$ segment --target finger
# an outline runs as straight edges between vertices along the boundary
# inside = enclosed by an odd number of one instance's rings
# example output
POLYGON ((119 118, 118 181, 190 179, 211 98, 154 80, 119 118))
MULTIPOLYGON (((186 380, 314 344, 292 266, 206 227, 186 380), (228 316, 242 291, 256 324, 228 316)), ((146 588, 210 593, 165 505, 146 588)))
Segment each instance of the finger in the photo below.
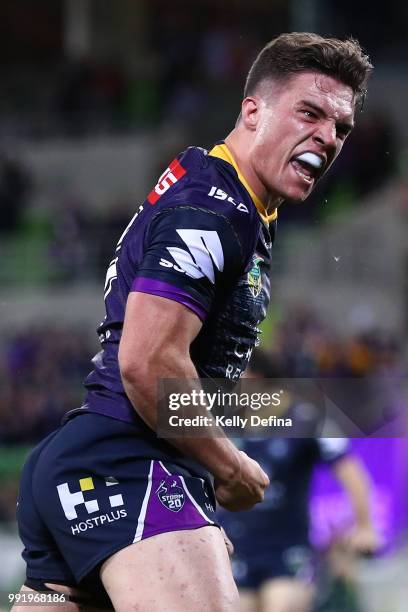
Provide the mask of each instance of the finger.
POLYGON ((263 472, 264 478, 265 487, 269 486, 270 482, 270 480, 268 476, 265 472, 263 472))
POLYGON ((253 504, 257 504, 262 502, 264 499, 264 490, 261 486, 258 490, 258 491, 253 494, 253 504))

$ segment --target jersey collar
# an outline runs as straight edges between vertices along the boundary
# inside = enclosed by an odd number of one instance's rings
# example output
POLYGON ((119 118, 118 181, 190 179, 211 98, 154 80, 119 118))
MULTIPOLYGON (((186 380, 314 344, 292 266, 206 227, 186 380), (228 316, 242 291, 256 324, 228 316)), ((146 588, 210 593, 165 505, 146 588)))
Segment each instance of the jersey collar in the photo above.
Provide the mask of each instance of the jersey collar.
POLYGON ((236 171, 240 181, 248 192, 258 211, 263 221, 268 224, 277 219, 277 211, 276 207, 272 213, 268 214, 266 208, 260 198, 255 193, 241 172, 236 162, 226 144, 222 143, 214 146, 209 153, 209 155, 219 158, 231 164, 236 171))

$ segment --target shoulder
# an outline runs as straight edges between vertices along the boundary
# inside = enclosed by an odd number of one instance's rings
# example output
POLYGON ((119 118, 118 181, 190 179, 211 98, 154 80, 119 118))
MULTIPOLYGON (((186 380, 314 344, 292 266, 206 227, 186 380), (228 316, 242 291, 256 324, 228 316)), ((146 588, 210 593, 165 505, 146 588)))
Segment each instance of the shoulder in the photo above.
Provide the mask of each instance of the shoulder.
POLYGON ((253 245, 258 236, 261 224, 259 216, 255 206, 237 177, 234 169, 227 162, 209 155, 206 150, 198 147, 190 147, 170 163, 147 198, 147 202, 157 207, 152 219, 162 213, 178 209, 178 217, 183 209, 186 216, 191 218, 195 210, 201 212, 230 226, 242 245, 248 247, 253 245))

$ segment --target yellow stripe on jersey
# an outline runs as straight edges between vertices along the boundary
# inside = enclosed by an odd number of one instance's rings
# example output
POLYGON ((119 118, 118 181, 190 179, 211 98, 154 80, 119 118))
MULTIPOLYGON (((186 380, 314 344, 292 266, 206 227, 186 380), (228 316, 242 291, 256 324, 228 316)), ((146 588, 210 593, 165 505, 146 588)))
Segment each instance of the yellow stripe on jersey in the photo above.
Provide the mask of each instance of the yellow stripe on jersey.
POLYGON ((272 213, 268 214, 266 207, 261 200, 255 193, 241 172, 238 166, 226 144, 221 144, 215 145, 209 153, 209 155, 220 158, 229 163, 233 166, 237 173, 240 181, 248 192, 264 222, 269 223, 277 219, 277 209, 275 208, 272 213))

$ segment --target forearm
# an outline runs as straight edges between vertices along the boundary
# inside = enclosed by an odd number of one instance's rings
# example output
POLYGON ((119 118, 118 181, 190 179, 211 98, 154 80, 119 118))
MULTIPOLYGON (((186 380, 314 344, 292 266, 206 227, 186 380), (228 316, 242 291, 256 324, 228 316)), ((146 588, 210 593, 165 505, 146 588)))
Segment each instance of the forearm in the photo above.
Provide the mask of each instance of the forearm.
MULTIPOLYGON (((190 358, 182 358, 174 353, 171 355, 163 356, 144 365, 122 373, 122 378, 125 390, 136 411, 151 429, 157 432, 158 420, 158 379, 177 379, 183 381, 183 392, 188 391, 189 387, 196 390, 199 383, 194 380, 198 378, 197 372, 190 358)), ((225 435, 222 429, 212 426, 208 431, 208 437, 203 433, 203 437, 186 437, 182 435, 176 438, 170 438, 166 440, 183 453, 197 461, 216 477, 225 480, 236 477, 240 468, 240 453, 225 435)), ((195 414, 208 415, 205 406, 201 407, 194 406, 195 414)))
POLYGON ((358 461, 353 458, 346 457, 335 464, 334 469, 336 475, 342 484, 346 491, 352 504, 356 522, 360 526, 368 526, 372 524, 370 508, 370 486, 367 474, 358 461))

